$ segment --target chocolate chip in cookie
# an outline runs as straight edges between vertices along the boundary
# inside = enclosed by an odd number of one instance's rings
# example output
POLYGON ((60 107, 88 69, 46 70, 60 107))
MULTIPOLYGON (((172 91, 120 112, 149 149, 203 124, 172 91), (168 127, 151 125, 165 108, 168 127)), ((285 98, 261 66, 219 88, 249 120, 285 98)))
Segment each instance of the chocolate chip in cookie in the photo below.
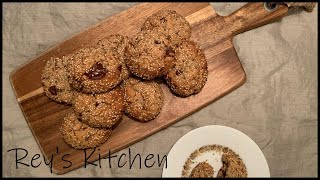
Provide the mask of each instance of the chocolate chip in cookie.
POLYGON ((98 62, 96 63, 90 68, 88 72, 85 73, 85 74, 89 79, 94 80, 100 80, 105 76, 107 72, 106 68, 104 68, 102 64, 98 62))

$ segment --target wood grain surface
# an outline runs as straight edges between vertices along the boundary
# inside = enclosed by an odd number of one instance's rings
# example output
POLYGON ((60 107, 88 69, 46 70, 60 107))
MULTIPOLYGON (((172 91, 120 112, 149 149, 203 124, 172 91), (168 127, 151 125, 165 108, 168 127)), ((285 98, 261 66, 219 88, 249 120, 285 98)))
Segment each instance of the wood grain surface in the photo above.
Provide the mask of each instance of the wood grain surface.
POLYGON ((127 10, 111 17, 94 26, 87 29, 52 48, 13 71, 10 76, 10 80, 23 113, 42 152, 49 159, 54 155, 53 164, 53 172, 57 174, 62 174, 77 168, 84 166, 84 154, 83 150, 76 150, 68 146, 61 137, 59 129, 64 116, 68 113, 72 111, 71 107, 56 103, 48 99, 43 92, 41 81, 41 73, 47 60, 53 56, 60 57, 72 53, 81 48, 95 44, 100 39, 112 34, 121 34, 131 37, 140 30, 141 25, 147 17, 160 10, 165 9, 170 9, 175 10, 186 18, 192 27, 192 35, 191 39, 199 44, 204 51, 208 64, 208 69, 209 73, 207 83, 203 89, 199 94, 186 98, 180 98, 172 94, 167 86, 163 84, 161 85, 165 95, 164 107, 158 117, 153 121, 146 123, 140 123, 132 120, 125 116, 114 130, 109 140, 100 147, 89 159, 89 161, 94 161, 101 157, 107 156, 110 149, 111 153, 125 148, 171 125, 211 103, 240 86, 245 82, 246 76, 232 43, 233 36, 237 34, 273 21, 286 14, 289 9, 285 6, 280 5, 276 11, 268 11, 264 8, 263 3, 250 3, 234 13, 228 16, 224 17, 217 15, 209 3, 142 3, 127 10), (61 157, 69 153, 67 159, 72 162, 72 167, 63 168, 70 164, 61 160, 61 157))

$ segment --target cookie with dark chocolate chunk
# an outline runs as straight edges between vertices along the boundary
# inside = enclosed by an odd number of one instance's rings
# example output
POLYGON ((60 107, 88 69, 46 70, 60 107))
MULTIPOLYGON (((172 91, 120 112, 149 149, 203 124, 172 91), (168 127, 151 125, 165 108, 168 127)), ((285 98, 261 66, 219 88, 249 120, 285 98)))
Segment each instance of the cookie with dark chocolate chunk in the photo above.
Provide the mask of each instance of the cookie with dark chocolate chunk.
POLYGON ((156 28, 160 28, 165 34, 172 42, 172 43, 176 45, 180 44, 183 40, 188 40, 191 36, 191 29, 190 25, 186 19, 175 11, 173 10, 162 10, 148 17, 142 26, 141 31, 148 30, 152 30, 156 28))
POLYGON ((41 77, 42 82, 45 94, 52 100, 53 100, 59 103, 72 104, 73 99, 76 92, 70 85, 68 82, 68 80, 66 72, 65 63, 66 63, 64 59, 56 58, 56 57, 48 60, 42 72, 41 77))
POLYGON ((115 53, 117 53, 120 59, 123 63, 121 67, 118 69, 122 71, 121 75, 122 75, 121 79, 125 79, 129 78, 130 74, 130 73, 125 63, 125 50, 127 47, 129 42, 129 38, 126 36, 125 36, 118 34, 114 34, 116 35, 111 35, 99 40, 98 45, 102 48, 106 50, 110 50, 115 53))
POLYGON ((205 56, 203 52, 196 44, 196 43, 188 40, 183 42, 175 51, 175 66, 169 70, 169 72, 165 75, 165 79, 168 85, 174 93, 182 97, 187 97, 191 95, 199 93, 203 88, 207 80, 208 72, 207 66, 207 62, 205 56))
POLYGON ((175 59, 174 56, 175 51, 171 41, 167 39, 166 35, 163 32, 155 30, 151 31, 152 30, 145 30, 147 31, 142 31, 137 34, 130 42, 126 50, 126 64, 132 74, 146 80, 151 80, 164 75, 168 73, 169 69, 173 67, 175 59))
POLYGON ((111 50, 105 50, 97 45, 95 46, 88 47, 79 50, 69 57, 67 65, 67 72, 70 84, 76 89, 82 92, 87 93, 101 93, 109 91, 121 83, 124 78, 124 71, 122 71, 123 63, 117 54, 112 52, 111 50))

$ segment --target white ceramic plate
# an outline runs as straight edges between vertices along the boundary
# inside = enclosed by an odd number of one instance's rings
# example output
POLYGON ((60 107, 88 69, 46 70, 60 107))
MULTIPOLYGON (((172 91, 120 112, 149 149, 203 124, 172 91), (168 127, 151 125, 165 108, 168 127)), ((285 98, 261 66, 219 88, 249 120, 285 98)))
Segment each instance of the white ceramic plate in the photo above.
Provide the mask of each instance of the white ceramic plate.
POLYGON ((167 169, 164 165, 162 177, 181 177, 181 175, 185 162, 194 151, 203 146, 216 144, 228 147, 240 156, 247 168, 248 177, 270 177, 269 167, 265 158, 262 152, 255 142, 249 137, 243 133, 235 129, 229 127, 216 125, 210 126, 205 126, 191 131, 179 139, 172 148, 169 153, 167 157, 167 169))

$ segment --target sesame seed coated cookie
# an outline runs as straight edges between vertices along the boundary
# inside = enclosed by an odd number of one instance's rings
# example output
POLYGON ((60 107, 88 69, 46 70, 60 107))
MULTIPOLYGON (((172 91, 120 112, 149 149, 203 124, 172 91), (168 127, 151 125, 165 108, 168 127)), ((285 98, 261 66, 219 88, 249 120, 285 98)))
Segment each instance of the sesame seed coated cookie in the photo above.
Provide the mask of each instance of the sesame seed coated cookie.
POLYGON ((53 100, 60 103, 72 104, 73 99, 76 92, 70 85, 68 82, 67 74, 66 73, 65 62, 63 59, 57 58, 52 58, 47 61, 41 76, 43 86, 45 94, 52 100, 53 100))
POLYGON ((190 25, 186 19, 175 11, 173 10, 162 10, 148 17, 142 26, 141 31, 148 30, 152 30, 156 28, 161 28, 164 33, 168 36, 174 44, 179 44, 185 39, 189 39, 191 36, 191 29, 190 25))
POLYGON ((124 90, 125 96, 125 114, 132 118, 141 122, 146 122, 151 120, 155 118, 160 112, 163 106, 164 102, 164 95, 160 85, 153 81, 143 81, 137 78, 129 78, 123 82, 122 86, 124 90))
POLYGON ((100 40, 99 41, 98 43, 100 47, 106 50, 110 50, 117 53, 122 62, 122 67, 121 71, 122 71, 121 75, 122 75, 121 79, 124 79, 122 80, 129 78, 130 74, 127 67, 126 66, 124 57, 125 55, 125 50, 128 45, 129 41, 129 39, 127 36, 123 36, 119 34, 114 34, 116 35, 111 35, 107 37, 100 40))
POLYGON ((114 53, 112 51, 103 49, 98 46, 93 46, 81 49, 76 52, 68 59, 67 68, 67 72, 70 84, 76 89, 82 92, 87 93, 101 93, 106 92, 110 90, 122 82, 123 74, 122 68, 123 64, 118 56, 114 53))
POLYGON ((122 118, 124 111, 124 92, 119 86, 114 89, 105 93, 95 94, 86 94, 82 93, 75 97, 74 104, 73 108, 77 115, 79 119, 80 119, 85 123, 92 127, 100 127, 111 128, 115 124, 122 118))
POLYGON ((240 155, 233 153, 235 152, 230 152, 226 154, 223 154, 221 159, 222 161, 222 166, 220 170, 218 171, 217 178, 246 178, 247 176, 247 169, 243 161, 239 156, 240 155))
POLYGON ((191 178, 206 178, 210 177, 213 178, 214 172, 214 170, 212 166, 206 162, 202 162, 198 164, 197 164, 192 171, 190 175, 191 178))
POLYGON ((147 31, 142 31, 137 34, 136 37, 132 39, 128 46, 126 50, 126 63, 131 73, 143 79, 149 80, 165 75, 168 71, 173 65, 175 60, 174 55, 174 47, 171 43, 161 31, 153 30, 154 31, 146 30, 147 31))
POLYGON ((110 129, 106 129, 94 128, 90 127, 86 124, 80 121, 77 117, 75 113, 70 113, 65 117, 63 122, 60 128, 60 130, 62 137, 67 144, 72 147, 76 149, 78 149, 93 148, 101 145, 105 142, 106 142, 109 137, 110 136, 112 131, 110 129))
POLYGON ((176 58, 175 67, 169 70, 168 74, 164 77, 167 83, 173 92, 182 97, 187 97, 191 95, 196 94, 200 92, 204 86, 207 80, 208 73, 207 66, 207 62, 205 56, 203 52, 194 42, 190 41, 185 41, 176 49, 175 58, 176 58))

